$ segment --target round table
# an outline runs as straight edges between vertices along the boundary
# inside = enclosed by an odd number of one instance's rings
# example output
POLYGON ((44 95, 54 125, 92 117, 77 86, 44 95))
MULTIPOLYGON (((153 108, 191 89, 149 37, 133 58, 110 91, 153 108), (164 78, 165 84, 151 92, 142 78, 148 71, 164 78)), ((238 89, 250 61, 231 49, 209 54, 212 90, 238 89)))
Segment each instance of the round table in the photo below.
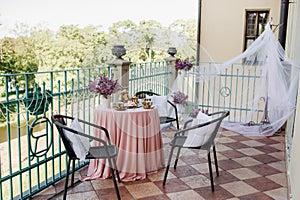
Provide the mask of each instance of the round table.
MULTIPOLYGON (((146 109, 140 108, 128 109, 123 111, 119 111, 112 109, 107 109, 96 106, 94 114, 94 123, 104 127, 109 131, 112 144, 116 145, 118 147, 117 166, 122 181, 132 181, 141 179, 145 179, 147 174, 156 172, 165 166, 164 152, 163 149, 162 135, 160 129, 160 123, 157 109, 146 109)), ((88 169, 87 176, 81 180, 89 180, 99 178, 107 178, 111 177, 110 171, 106 160, 101 159, 97 160, 91 160, 88 169)), ((103 135, 95 132, 95 136, 103 139, 103 135)))

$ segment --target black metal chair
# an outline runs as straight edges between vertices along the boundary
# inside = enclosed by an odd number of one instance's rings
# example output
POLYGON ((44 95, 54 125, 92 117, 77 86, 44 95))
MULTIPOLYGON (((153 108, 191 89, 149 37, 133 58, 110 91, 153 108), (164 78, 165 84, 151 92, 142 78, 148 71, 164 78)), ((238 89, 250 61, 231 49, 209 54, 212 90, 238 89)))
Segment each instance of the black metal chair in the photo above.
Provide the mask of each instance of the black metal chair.
POLYGON ((55 124, 63 142, 67 154, 69 158, 67 165, 66 179, 63 197, 64 200, 66 199, 68 186, 68 179, 70 171, 70 164, 72 161, 72 170, 71 187, 75 186, 74 185, 75 160, 80 159, 76 155, 71 142, 65 135, 65 130, 70 132, 88 138, 91 142, 91 140, 95 140, 101 144, 100 146, 91 146, 88 153, 84 159, 107 159, 108 161, 116 194, 118 199, 120 199, 120 196, 118 187, 115 176, 115 172, 119 183, 121 182, 118 171, 116 165, 117 147, 111 144, 109 136, 109 132, 105 128, 85 121, 78 119, 78 122, 91 127, 101 130, 100 132, 105 134, 107 141, 101 139, 90 135, 88 135, 68 127, 66 122, 75 120, 75 118, 70 116, 60 115, 58 114, 51 117, 53 124, 55 124))
POLYGON ((223 111, 221 112, 217 112, 209 114, 207 115, 211 116, 215 116, 212 119, 206 122, 192 126, 193 127, 188 127, 188 124, 192 122, 192 120, 187 121, 184 126, 185 127, 181 130, 177 131, 174 137, 170 143, 171 149, 168 161, 166 168, 164 177, 163 182, 163 186, 165 186, 168 173, 170 165, 174 150, 177 146, 178 149, 176 159, 174 165, 174 169, 176 169, 177 164, 181 148, 198 149, 207 150, 208 162, 209 172, 210 174, 211 190, 214 191, 214 185, 212 167, 210 154, 211 148, 212 146, 214 157, 214 159, 216 171, 217 176, 219 176, 218 164, 217 160, 216 149, 214 141, 216 137, 221 123, 223 119, 229 115, 229 111, 223 111), (206 126, 209 126, 212 125, 212 128, 206 129, 204 130, 207 130, 208 138, 204 140, 201 146, 192 147, 188 147, 184 146, 187 137, 185 134, 186 132, 197 129, 202 128, 206 126))
MULTIPOLYGON (((160 124, 164 124, 174 122, 176 122, 176 126, 177 130, 179 130, 179 126, 178 113, 176 105, 171 102, 172 101, 167 100, 167 102, 174 110, 174 117, 170 116, 160 116, 160 124)), ((146 96, 161 96, 161 95, 151 91, 139 91, 134 95, 140 99, 146 98, 146 96)))

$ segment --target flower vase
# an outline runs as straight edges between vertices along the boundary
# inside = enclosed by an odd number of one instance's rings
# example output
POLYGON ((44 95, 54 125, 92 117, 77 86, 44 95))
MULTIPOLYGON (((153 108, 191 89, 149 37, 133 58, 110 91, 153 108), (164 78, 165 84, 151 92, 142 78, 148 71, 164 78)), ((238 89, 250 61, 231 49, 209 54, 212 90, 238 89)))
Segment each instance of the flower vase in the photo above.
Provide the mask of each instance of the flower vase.
POLYGON ((177 105, 178 117, 180 122, 183 122, 184 121, 185 107, 184 105, 178 104, 177 105))
POLYGON ((111 108, 111 95, 108 95, 106 99, 102 94, 100 97, 100 105, 103 107, 108 109, 111 108))
POLYGON ((181 70, 179 74, 180 74, 181 77, 185 77, 186 71, 187 70, 181 70))

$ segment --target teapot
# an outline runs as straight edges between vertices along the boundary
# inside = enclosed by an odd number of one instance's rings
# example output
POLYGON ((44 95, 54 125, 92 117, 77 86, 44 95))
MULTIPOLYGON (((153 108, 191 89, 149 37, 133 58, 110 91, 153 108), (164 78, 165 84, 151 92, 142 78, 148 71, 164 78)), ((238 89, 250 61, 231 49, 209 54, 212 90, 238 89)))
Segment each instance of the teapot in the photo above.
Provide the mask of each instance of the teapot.
POLYGON ((132 102, 134 102, 137 106, 139 102, 138 100, 138 97, 134 96, 131 98, 132 102))
POLYGON ((143 108, 148 109, 150 109, 152 107, 152 103, 151 99, 147 98, 145 98, 142 104, 143 104, 143 108))

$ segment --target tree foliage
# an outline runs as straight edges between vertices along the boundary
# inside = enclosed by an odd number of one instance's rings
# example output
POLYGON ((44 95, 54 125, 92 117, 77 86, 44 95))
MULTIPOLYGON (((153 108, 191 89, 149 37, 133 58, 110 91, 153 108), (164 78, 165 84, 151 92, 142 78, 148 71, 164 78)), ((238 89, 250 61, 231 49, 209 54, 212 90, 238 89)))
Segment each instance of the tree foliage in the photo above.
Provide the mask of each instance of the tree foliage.
POLYGON ((14 32, 16 37, 12 38, 4 38, 0 39, 0 72, 5 74, 55 70, 64 69, 92 67, 99 65, 104 65, 109 60, 113 59, 111 52, 112 47, 117 44, 125 45, 128 54, 123 58, 136 62, 148 62, 159 61, 168 56, 167 49, 172 46, 177 48, 178 52, 177 57, 188 57, 193 61, 196 50, 196 20, 189 21, 179 20, 175 21, 168 27, 164 27, 158 22, 154 20, 142 21, 137 24, 130 20, 125 20, 114 23, 109 29, 108 33, 104 32, 100 26, 89 26, 81 28, 75 25, 64 25, 55 33, 46 28, 40 27, 36 27, 30 28, 24 24, 17 26, 14 32))

